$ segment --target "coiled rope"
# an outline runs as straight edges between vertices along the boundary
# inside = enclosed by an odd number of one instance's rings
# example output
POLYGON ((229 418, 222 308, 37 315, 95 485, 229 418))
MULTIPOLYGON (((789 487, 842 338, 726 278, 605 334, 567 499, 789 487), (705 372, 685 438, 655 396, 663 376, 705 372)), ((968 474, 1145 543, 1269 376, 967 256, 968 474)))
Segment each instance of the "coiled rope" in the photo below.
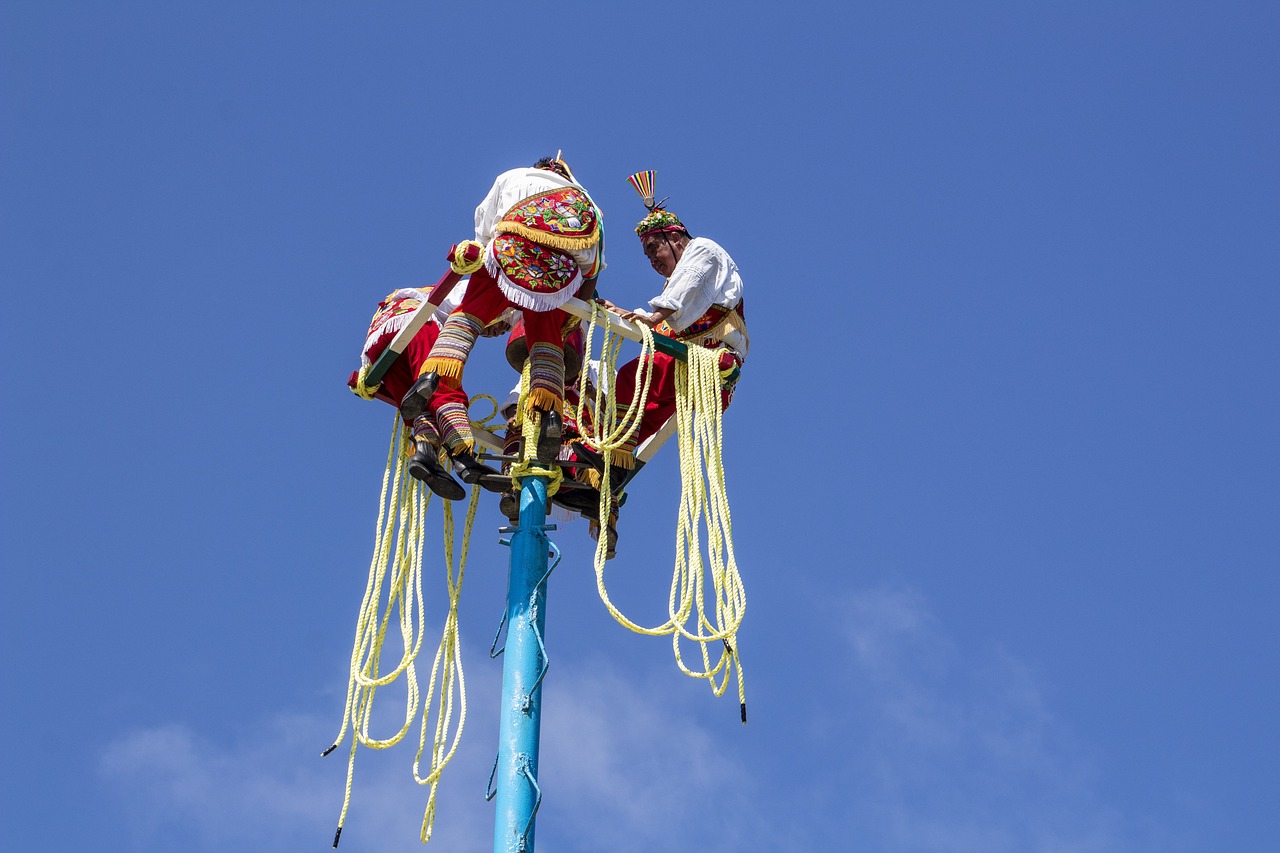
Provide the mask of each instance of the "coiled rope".
POLYGON ((333 844, 337 848, 351 801, 356 751, 359 745, 384 750, 400 742, 421 712, 420 738, 412 772, 418 784, 430 786, 420 837, 425 844, 432 835, 437 788, 442 773, 456 752, 466 719, 466 697, 459 638, 457 611, 479 491, 473 486, 466 516, 460 558, 454 571, 454 525, 451 501, 443 500, 443 537, 449 607, 425 699, 421 695, 414 663, 422 647, 424 631, 422 562, 426 514, 432 493, 407 473, 408 458, 401 445, 406 441, 397 412, 382 484, 373 558, 358 616, 342 725, 337 739, 323 754, 332 753, 344 740, 349 727, 352 733, 343 803, 333 844), (404 723, 397 732, 386 738, 373 738, 369 732, 376 691, 401 677, 406 675, 407 699, 404 723), (394 609, 404 651, 398 663, 388 672, 379 675, 384 642, 394 609), (435 720, 429 770, 424 777, 418 771, 426 747, 426 731, 434 709, 435 720), (456 704, 458 713, 456 729, 452 723, 456 704))
POLYGON ((372 400, 381 386, 381 383, 376 383, 370 386, 366 382, 372 364, 362 364, 357 376, 356 385, 351 389, 353 393, 365 400, 372 400))
POLYGON ((521 425, 524 451, 521 460, 512 466, 511 473, 514 491, 519 494, 522 487, 522 479, 529 476, 539 476, 547 479, 547 497, 552 496, 558 491, 563 479, 563 472, 560 466, 553 464, 548 467, 541 466, 537 458, 536 449, 541 413, 535 418, 529 417, 528 401, 531 378, 531 359, 526 359, 522 371, 515 421, 521 425))
MULTIPOLYGON (((598 593, 612 617, 633 632, 654 636, 671 635, 677 667, 690 677, 707 679, 716 697, 725 694, 730 677, 736 675, 742 722, 746 723, 745 686, 735 637, 745 615, 746 598, 733 550, 731 520, 723 472, 720 352, 691 344, 687 362, 676 363, 677 425, 682 487, 677 529, 676 558, 668 603, 669 619, 661 625, 646 628, 624 615, 611 601, 603 578, 608 539, 603 530, 598 538, 594 559, 598 593), (687 666, 681 650, 682 639, 698 643, 704 667, 698 671, 687 666), (714 618, 708 618, 705 576, 708 562, 710 569, 714 618), (708 560, 704 563, 700 529, 706 527, 708 560), (713 643, 723 647, 713 665, 708 646, 713 643), (691 630, 688 625, 696 609, 697 623, 691 630)), ((612 511, 614 498, 611 485, 612 455, 636 433, 647 400, 652 375, 653 331, 645 324, 637 324, 643 338, 636 393, 620 421, 616 417, 614 382, 609 382, 603 393, 597 393, 591 421, 584 420, 585 370, 581 379, 577 420, 587 440, 601 452, 606 462, 600 485, 599 519, 603 528, 612 511)), ((607 329, 601 346, 600 376, 614 377, 621 336, 607 329)), ((593 352, 593 335, 600 307, 593 303, 585 344, 587 357, 593 352)))

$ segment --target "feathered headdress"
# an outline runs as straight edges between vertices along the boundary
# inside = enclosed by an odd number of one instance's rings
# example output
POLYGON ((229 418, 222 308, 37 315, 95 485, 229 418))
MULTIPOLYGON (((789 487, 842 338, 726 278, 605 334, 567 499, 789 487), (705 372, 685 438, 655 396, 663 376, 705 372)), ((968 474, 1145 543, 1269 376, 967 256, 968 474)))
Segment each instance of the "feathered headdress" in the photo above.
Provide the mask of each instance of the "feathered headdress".
POLYGON ((638 236, 642 237, 654 231, 670 231, 688 234, 687 229, 676 215, 664 209, 667 197, 655 203, 654 182, 655 170, 647 170, 630 175, 627 179, 628 183, 640 194, 648 213, 637 225, 635 229, 638 236))

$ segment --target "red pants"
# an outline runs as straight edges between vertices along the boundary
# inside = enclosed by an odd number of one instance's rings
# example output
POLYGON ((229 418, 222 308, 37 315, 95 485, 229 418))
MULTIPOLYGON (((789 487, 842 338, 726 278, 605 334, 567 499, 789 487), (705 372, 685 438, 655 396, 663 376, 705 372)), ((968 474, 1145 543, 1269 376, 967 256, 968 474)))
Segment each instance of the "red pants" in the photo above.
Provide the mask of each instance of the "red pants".
MULTIPOLYGON (((439 334, 440 327, 429 320, 412 339, 384 376, 374 397, 398 408, 403 397, 418 377, 420 368, 427 358, 439 334)), ((364 354, 374 363, 395 337, 396 332, 388 332, 377 339, 364 354)), ((359 372, 353 372, 348 384, 354 389, 359 372)))
MULTIPOLYGON (((625 449, 630 450, 656 433, 676 411, 676 392, 675 375, 677 360, 664 352, 655 352, 653 356, 652 373, 645 408, 635 438, 625 449)), ((630 404, 637 390, 637 375, 641 362, 639 357, 626 364, 619 370, 615 386, 616 414, 620 419, 630 404)), ((741 361, 726 351, 720 356, 720 370, 726 370, 741 361)), ((731 388, 722 391, 721 398, 722 411, 727 408, 734 392, 731 388)))
MULTIPOLYGON (((488 325, 507 309, 516 306, 503 293, 492 276, 482 269, 472 275, 462 301, 446 323, 452 333, 458 324, 452 322, 457 315, 470 315, 475 322, 451 335, 447 333, 447 347, 433 347, 432 356, 465 360, 480 328, 488 325)), ((528 350, 532 355, 539 351, 552 353, 558 358, 559 376, 546 376, 540 384, 538 375, 534 377, 534 386, 545 383, 549 388, 557 386, 554 393, 563 400, 563 331, 568 316, 561 310, 542 312, 522 310, 528 350)), ((465 406, 469 398, 463 388, 460 369, 456 379, 441 373, 441 381, 429 404, 430 411, 434 414, 444 405, 452 403, 465 406)), ((555 366, 553 362, 548 371, 554 375, 555 366)))

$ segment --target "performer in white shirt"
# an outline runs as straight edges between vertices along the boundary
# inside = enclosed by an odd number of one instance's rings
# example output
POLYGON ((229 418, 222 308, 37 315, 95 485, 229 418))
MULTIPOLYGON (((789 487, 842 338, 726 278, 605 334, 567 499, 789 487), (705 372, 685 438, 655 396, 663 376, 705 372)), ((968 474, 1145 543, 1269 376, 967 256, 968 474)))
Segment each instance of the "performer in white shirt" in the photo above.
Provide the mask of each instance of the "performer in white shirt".
MULTIPOLYGON (((511 170, 500 175, 475 212, 475 239, 483 248, 484 265, 473 273, 463 302, 448 318, 421 369, 421 376, 400 403, 407 418, 426 413, 434 419, 442 442, 463 482, 476 482, 489 470, 474 457, 474 442, 467 413, 468 396, 461 385, 464 365, 481 330, 508 308, 522 309, 531 369, 529 410, 543 412, 537 455, 549 463, 559 453, 564 389, 563 336, 571 318, 558 308, 576 293, 589 298, 603 264, 602 240, 603 226, 600 211, 560 157, 540 159, 532 168, 511 170)), ((421 459, 421 464, 443 468, 437 459, 421 459)))
MULTIPOLYGON (((659 208, 652 211, 635 228, 652 267, 667 278, 663 291, 649 301, 649 310, 626 311, 609 304, 609 308, 629 320, 651 326, 655 332, 694 345, 724 350, 719 367, 726 373, 743 364, 749 347, 743 300, 743 284, 736 263, 720 245, 705 237, 692 238, 682 222, 672 212, 659 208)), ((615 463, 625 468, 634 467, 633 447, 654 434, 675 412, 674 358, 658 351, 654 355, 648 402, 635 436, 621 454, 614 452, 615 463)), ((640 359, 634 359, 619 370, 615 392, 619 413, 625 412, 634 394, 640 359)), ((733 384, 722 389, 722 406, 727 407, 734 391, 733 384)))
MULTIPOLYGON (((679 217, 652 202, 652 196, 637 185, 651 211, 634 229, 653 268, 667 280, 661 293, 649 301, 649 309, 623 310, 603 299, 605 306, 626 319, 651 326, 655 332, 697 346, 724 350, 718 363, 725 380, 721 395, 722 408, 729 406, 749 345, 743 302, 743 284, 736 263, 721 246, 708 238, 691 236, 679 217)), ((635 436, 622 448, 612 454, 613 464, 622 469, 635 469, 634 448, 659 430, 676 411, 675 358, 662 352, 654 352, 648 400, 635 436)), ((620 368, 615 383, 618 418, 624 415, 636 391, 639 357, 620 368)), ((616 547, 617 506, 610 519, 592 519, 592 538, 598 537, 602 522, 608 536, 607 556, 612 557, 616 547)), ((603 460, 597 450, 580 442, 574 445, 574 457, 603 472, 603 460)), ((621 486, 628 478, 627 470, 615 471, 610 481, 621 486)))

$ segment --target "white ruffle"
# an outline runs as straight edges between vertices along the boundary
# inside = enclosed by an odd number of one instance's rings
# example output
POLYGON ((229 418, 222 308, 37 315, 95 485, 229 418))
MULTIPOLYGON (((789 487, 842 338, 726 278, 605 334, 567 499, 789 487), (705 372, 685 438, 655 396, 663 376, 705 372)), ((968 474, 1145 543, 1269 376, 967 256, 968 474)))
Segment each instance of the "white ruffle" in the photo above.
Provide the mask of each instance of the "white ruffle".
MULTIPOLYGON (((367 354, 373 344, 385 335, 398 333, 414 317, 414 310, 388 318, 370 331, 363 346, 361 356, 362 364, 372 364, 367 354)), ((458 282, 446 296, 429 321, 441 326, 451 313, 459 306, 471 278, 465 277, 458 282)), ((413 299, 421 304, 429 302, 432 288, 400 288, 389 295, 384 301, 388 302, 396 300, 413 299)))
POLYGON ((378 327, 371 332, 367 338, 362 351, 362 363, 369 364, 370 360, 367 354, 376 341, 389 334, 393 335, 406 325, 415 314, 411 311, 394 316, 380 323, 378 327))

